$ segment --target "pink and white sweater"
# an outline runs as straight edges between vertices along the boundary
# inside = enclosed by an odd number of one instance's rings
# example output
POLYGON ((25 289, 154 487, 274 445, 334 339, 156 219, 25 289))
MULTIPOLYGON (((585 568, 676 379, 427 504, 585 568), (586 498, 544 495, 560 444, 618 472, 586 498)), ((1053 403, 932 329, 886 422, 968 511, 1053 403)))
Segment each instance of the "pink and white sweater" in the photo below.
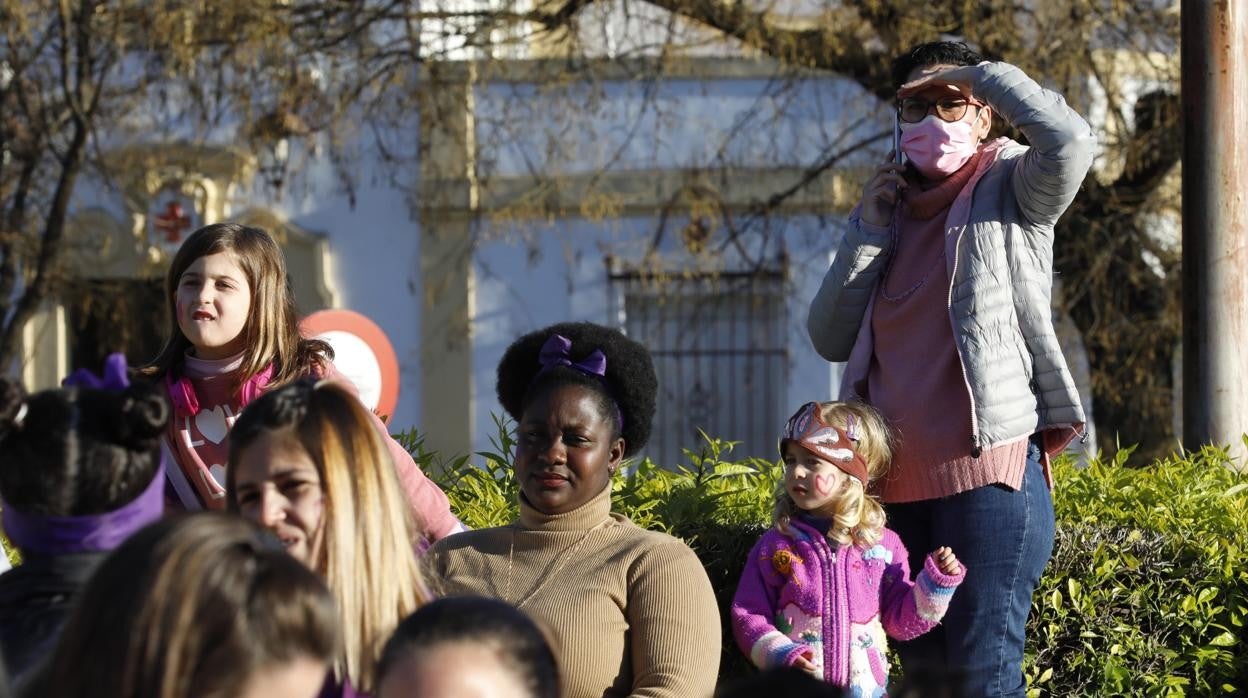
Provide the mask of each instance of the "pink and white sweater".
MULTIPOLYGON (((199 411, 193 416, 178 414, 172 419, 167 434, 173 457, 202 507, 217 510, 225 507, 225 474, 228 450, 228 433, 245 405, 234 388, 235 374, 242 362, 242 354, 217 361, 209 361, 187 356, 182 372, 190 379, 199 403, 199 411)), ((409 453, 391 437, 380 419, 372 414, 374 425, 380 433, 395 464, 396 472, 409 504, 415 524, 429 543, 465 529, 450 510, 448 498, 421 470, 409 453)), ((338 381, 355 395, 358 390, 330 363, 317 373, 317 377, 338 381)))
POLYGON ((886 528, 879 543, 869 548, 842 544, 834 550, 823 533, 805 521, 795 520, 790 525, 792 536, 773 529, 764 534, 749 554, 730 612, 734 636, 740 648, 760 669, 792 665, 803 655, 820 667, 824 680, 849 690, 848 695, 874 697, 887 695, 887 637, 907 641, 933 628, 944 615, 954 591, 965 575, 965 567, 955 576, 943 574, 930 554, 916 580, 911 583, 907 553, 897 534, 886 528))

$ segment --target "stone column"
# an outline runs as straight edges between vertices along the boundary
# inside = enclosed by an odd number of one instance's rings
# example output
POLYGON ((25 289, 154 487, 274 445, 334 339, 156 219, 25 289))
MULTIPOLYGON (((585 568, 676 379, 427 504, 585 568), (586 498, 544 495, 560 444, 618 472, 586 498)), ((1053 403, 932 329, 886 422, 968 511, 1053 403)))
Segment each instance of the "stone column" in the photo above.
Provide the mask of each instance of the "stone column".
POLYGON ((434 64, 422 74, 420 108, 421 155, 420 160, 419 217, 421 231, 420 262, 423 302, 421 329, 421 431, 426 437, 426 445, 446 458, 471 452, 473 440, 472 367, 471 321, 474 301, 473 278, 474 233, 479 204, 479 186, 476 177, 474 95, 475 72, 471 64, 434 64))

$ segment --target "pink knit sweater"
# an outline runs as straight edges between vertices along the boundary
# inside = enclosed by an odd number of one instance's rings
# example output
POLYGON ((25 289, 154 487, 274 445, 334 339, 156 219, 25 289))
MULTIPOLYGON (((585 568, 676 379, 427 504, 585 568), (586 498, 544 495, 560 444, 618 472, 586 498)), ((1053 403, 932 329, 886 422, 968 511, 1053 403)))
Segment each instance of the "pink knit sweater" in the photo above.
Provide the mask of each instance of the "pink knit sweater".
POLYGON ((906 641, 930 630, 944 615, 956 587, 966 575, 965 567, 956 575, 943 575, 930 554, 914 582, 910 580, 907 552, 895 532, 885 529, 881 542, 867 549, 852 544, 833 547, 820 530, 802 520, 793 520, 790 535, 773 528, 766 532, 750 552, 730 610, 733 632, 740 649, 760 668, 791 666, 803 655, 820 667, 825 681, 850 689, 849 695, 878 696, 886 690, 888 673, 887 637, 906 641))
POLYGON ((949 280, 945 256, 945 223, 951 200, 928 220, 912 217, 905 206, 899 207, 895 220, 898 238, 888 272, 877 289, 871 321, 874 349, 864 397, 885 416, 899 440, 888 474, 876 483, 877 492, 883 502, 907 502, 936 498, 998 482, 1016 489, 1021 486, 1027 442, 1025 438, 997 446, 972 457, 971 449, 971 409, 969 395, 955 343, 948 307, 949 280))

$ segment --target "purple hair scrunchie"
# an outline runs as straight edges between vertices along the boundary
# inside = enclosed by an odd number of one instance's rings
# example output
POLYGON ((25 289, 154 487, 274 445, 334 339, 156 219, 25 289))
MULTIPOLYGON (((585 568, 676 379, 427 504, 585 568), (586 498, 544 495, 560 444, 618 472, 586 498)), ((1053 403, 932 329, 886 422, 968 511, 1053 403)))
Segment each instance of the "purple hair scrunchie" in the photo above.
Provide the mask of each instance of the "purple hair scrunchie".
POLYGON ((539 362, 542 367, 537 375, 539 376, 557 366, 566 366, 587 375, 597 378, 603 385, 615 406, 619 428, 623 429, 624 421, 623 412, 613 397, 606 381, 607 358, 600 349, 596 349, 579 362, 572 362, 570 354, 572 343, 568 338, 556 333, 551 335, 544 343, 539 353, 539 362))

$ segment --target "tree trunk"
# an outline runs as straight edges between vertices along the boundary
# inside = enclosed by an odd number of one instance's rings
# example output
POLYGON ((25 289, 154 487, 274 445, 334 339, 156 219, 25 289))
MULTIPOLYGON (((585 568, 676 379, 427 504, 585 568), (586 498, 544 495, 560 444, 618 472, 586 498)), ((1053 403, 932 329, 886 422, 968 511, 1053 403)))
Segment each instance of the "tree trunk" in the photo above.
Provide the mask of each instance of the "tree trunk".
POLYGON ((85 156, 88 132, 86 123, 79 119, 75 122, 73 135, 61 160, 61 170, 39 241, 38 253, 34 269, 22 290, 12 315, 6 319, 0 338, 0 366, 10 366, 20 350, 20 334, 25 324, 35 313, 48 295, 63 246, 63 238, 69 205, 85 156))

